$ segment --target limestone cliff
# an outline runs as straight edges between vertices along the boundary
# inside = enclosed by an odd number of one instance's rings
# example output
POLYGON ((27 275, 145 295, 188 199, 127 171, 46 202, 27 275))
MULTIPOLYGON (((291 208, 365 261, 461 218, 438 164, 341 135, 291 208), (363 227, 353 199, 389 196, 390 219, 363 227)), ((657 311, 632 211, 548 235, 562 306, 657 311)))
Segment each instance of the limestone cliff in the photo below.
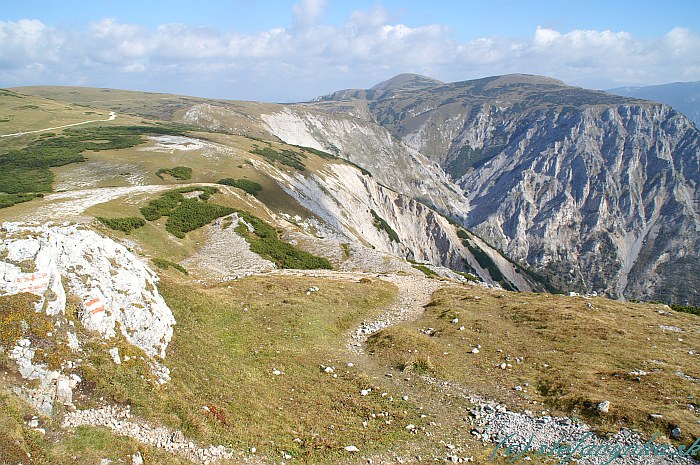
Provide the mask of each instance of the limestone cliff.
POLYGON ((373 120, 393 133, 400 141, 440 164, 468 199, 465 225, 512 257, 550 275, 561 287, 581 291, 599 291, 618 298, 639 298, 698 304, 700 300, 700 170, 700 133, 690 121, 669 106, 567 86, 559 81, 535 76, 513 75, 446 84, 417 77, 384 84, 380 91, 344 91, 320 99, 319 110, 347 104, 354 99, 364 100, 373 120))

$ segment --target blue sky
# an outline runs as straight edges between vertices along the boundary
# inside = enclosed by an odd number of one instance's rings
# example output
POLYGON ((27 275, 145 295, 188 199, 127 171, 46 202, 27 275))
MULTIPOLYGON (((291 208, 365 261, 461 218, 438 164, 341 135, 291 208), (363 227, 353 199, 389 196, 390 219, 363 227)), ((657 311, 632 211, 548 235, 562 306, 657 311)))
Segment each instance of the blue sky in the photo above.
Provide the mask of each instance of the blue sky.
POLYGON ((7 2, 0 12, 0 87, 43 84, 112 87, 226 98, 277 101, 304 100, 345 87, 367 87, 401 72, 416 72, 449 82, 512 72, 543 74, 585 87, 604 88, 626 85, 700 80, 700 1, 514 1, 341 1, 325 0, 269 1, 240 0, 162 1, 105 0, 56 2, 27 0, 7 2))

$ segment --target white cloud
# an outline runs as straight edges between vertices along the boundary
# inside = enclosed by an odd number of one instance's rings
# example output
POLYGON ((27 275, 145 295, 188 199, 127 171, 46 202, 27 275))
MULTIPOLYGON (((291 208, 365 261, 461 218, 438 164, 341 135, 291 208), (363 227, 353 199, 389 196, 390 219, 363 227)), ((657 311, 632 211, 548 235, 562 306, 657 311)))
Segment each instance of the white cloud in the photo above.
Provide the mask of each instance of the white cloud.
POLYGON ((62 57, 61 48, 67 39, 64 34, 57 30, 44 25, 42 21, 23 19, 16 22, 0 22, 0 62, 8 66, 16 66, 24 63, 41 62, 39 63, 60 61, 62 57))
POLYGON ((294 22, 295 27, 301 29, 307 29, 317 24, 322 18, 326 2, 325 0, 302 0, 301 2, 293 6, 294 22))
POLYGON ((48 26, 39 21, 26 19, 15 22, 0 22, 0 86, 32 84, 75 84, 136 88, 234 98, 291 100, 310 97, 348 86, 367 86, 401 72, 422 72, 444 80, 462 80, 497 74, 519 72, 552 76, 573 84, 593 87, 632 83, 650 84, 682 80, 700 80, 700 36, 693 30, 677 28, 658 38, 639 39, 624 31, 575 30, 566 32, 540 26, 527 38, 485 37, 457 43, 448 27, 436 24, 413 27, 393 21, 387 11, 380 6, 364 11, 355 11, 340 25, 322 24, 326 0, 304 0, 293 7, 294 25, 290 28, 276 28, 248 34, 177 24, 164 24, 154 30, 108 18, 93 24, 83 31, 71 31, 48 26), (232 94, 231 82, 238 84, 232 94))

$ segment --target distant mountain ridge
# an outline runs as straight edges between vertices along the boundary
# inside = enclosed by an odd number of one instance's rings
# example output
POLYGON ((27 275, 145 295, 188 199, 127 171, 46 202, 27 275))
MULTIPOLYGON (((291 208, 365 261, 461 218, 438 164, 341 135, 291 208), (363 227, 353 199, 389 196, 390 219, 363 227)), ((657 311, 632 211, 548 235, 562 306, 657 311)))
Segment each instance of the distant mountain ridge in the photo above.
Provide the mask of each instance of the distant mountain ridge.
POLYGON ((623 87, 606 90, 611 94, 634 97, 658 102, 667 104, 672 106, 693 121, 696 125, 700 125, 700 81, 693 82, 678 82, 659 85, 630 87, 623 87))

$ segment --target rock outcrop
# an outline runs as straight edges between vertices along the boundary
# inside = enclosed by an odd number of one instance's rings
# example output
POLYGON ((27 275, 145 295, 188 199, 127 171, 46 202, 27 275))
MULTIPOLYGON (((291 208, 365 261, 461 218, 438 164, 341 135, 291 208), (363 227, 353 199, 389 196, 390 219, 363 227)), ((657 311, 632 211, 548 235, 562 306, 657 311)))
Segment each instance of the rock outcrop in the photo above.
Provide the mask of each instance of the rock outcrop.
POLYGON ((172 327, 175 323, 174 316, 156 289, 157 275, 123 246, 92 231, 75 226, 27 226, 15 223, 4 223, 0 255, 5 257, 0 261, 0 292, 7 294, 30 292, 41 297, 36 310, 44 309, 48 315, 56 315, 65 311, 66 293, 61 279, 65 278, 68 292, 81 300, 80 320, 87 329, 96 331, 106 338, 113 337, 119 330, 129 342, 139 347, 150 356, 165 357, 165 350, 172 336, 172 327))
MULTIPOLYGON (((169 372, 162 362, 176 320, 156 288, 157 276, 126 248, 92 231, 75 226, 31 226, 15 223, 4 223, 0 232, 0 296, 6 299, 18 296, 18 302, 29 302, 29 308, 7 300, 5 321, 21 321, 21 328, 9 323, 0 341, 9 358, 14 361, 22 378, 36 383, 16 387, 15 391, 30 402, 41 414, 50 415, 56 402, 72 406, 73 389, 82 381, 73 371, 79 366, 83 335, 93 330, 106 339, 114 338, 118 332, 130 343, 142 350, 157 381, 164 384, 169 378, 169 372), (67 301, 80 301, 76 315, 66 314, 67 301)), ((121 363, 117 346, 108 351, 115 363, 121 363)))

